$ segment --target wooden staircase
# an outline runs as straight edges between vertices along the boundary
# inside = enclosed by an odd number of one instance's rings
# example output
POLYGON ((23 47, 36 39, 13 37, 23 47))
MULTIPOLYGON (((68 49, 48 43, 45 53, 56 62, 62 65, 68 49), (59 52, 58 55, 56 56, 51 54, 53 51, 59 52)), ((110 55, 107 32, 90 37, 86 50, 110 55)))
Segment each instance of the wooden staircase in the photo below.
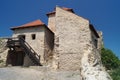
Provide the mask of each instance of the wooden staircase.
POLYGON ((23 49, 24 53, 28 55, 28 56, 34 64, 34 65, 41 66, 40 61, 40 55, 38 55, 26 41, 22 38, 8 38, 7 45, 7 47, 11 50, 17 51, 16 48, 17 47, 19 47, 22 51, 23 49))

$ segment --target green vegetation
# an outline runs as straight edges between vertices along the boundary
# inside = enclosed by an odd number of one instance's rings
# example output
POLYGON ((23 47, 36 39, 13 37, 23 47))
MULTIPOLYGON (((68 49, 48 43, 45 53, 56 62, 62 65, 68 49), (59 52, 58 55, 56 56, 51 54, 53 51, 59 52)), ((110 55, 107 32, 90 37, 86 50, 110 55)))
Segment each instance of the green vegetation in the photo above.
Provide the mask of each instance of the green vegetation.
POLYGON ((109 72, 111 76, 113 79, 114 80, 120 80, 120 60, 119 59, 110 49, 102 48, 101 53, 101 58, 102 62, 106 69, 106 70, 110 70, 110 72, 109 72))
POLYGON ((118 68, 120 65, 120 61, 118 57, 116 57, 116 56, 110 49, 102 48, 101 55, 102 62, 104 66, 105 66, 107 70, 110 70, 118 68))
POLYGON ((119 68, 112 70, 110 73, 110 74, 113 79, 114 80, 120 80, 120 68, 119 68))

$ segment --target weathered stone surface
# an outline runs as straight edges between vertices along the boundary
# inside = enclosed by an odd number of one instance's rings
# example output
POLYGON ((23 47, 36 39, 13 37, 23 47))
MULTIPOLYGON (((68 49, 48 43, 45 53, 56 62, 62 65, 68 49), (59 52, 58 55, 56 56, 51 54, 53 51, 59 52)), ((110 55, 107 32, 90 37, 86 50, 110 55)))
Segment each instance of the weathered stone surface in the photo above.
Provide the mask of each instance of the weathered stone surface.
POLYGON ((7 48, 6 45, 7 39, 0 38, 0 53, 4 52, 7 48))
POLYGON ((1 53, 0 54, 0 59, 1 63, 0 61, 0 67, 5 67, 6 65, 6 61, 8 50, 7 48, 6 50, 5 50, 1 53))
POLYGON ((82 80, 80 74, 79 76, 80 72, 78 71, 57 71, 59 72, 48 70, 48 68, 46 67, 34 67, 30 68, 32 67, 28 68, 14 67, 9 67, 5 68, 0 68, 0 80, 82 80))
POLYGON ((1 39, 0 42, 0 67, 2 67, 6 66, 6 59, 8 51, 8 48, 6 46, 6 41, 8 40, 4 39, 1 39))
POLYGON ((99 52, 98 53, 97 49, 94 49, 94 46, 90 45, 91 46, 87 47, 87 50, 85 50, 81 60, 81 73, 83 80, 112 80, 108 73, 106 72, 102 65, 99 52))
POLYGON ((31 66, 34 65, 30 58, 29 58, 27 54, 26 54, 24 58, 24 61, 23 66, 28 67, 31 65, 31 66))
POLYGON ((55 68, 59 68, 61 70, 79 70, 80 68, 80 63, 83 51, 83 47, 84 47, 87 41, 88 43, 90 38, 91 40, 91 37, 90 32, 91 34, 89 27, 89 21, 72 13, 69 12, 61 9, 57 7, 56 10, 56 20, 55 25, 56 25, 55 29, 56 27, 55 36, 55 40, 54 45, 55 43, 54 49, 55 53, 54 51, 54 65, 52 66, 59 66, 55 68), (73 65, 76 64, 78 65, 73 65))
POLYGON ((98 49, 101 53, 101 49, 104 43, 103 42, 103 33, 101 31, 97 31, 97 32, 100 37, 98 40, 98 49))
POLYGON ((44 58, 45 64, 49 65, 49 63, 50 65, 53 57, 54 41, 54 33, 47 28, 46 30, 45 28, 45 33, 44 46, 44 58))
POLYGON ((102 65, 101 61, 100 50, 102 46, 102 37, 101 33, 99 33, 100 37, 100 39, 97 37, 95 32, 90 29, 89 21, 72 13, 70 13, 61 9, 58 6, 56 9, 56 20, 55 25, 56 23, 55 40, 54 56, 53 67, 55 68, 62 71, 63 70, 72 71, 81 70, 81 75, 83 80, 112 80, 108 73, 105 71, 102 65))
POLYGON ((49 15, 48 18, 48 27, 51 31, 55 32, 56 30, 55 23, 56 19, 55 18, 55 14, 51 15, 49 15))

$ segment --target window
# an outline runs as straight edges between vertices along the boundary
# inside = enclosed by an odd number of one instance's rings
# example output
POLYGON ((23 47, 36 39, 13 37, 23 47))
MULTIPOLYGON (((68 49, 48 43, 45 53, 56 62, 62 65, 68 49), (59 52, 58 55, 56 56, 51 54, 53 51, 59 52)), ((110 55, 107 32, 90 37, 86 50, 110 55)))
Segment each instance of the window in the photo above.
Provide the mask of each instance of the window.
POLYGON ((36 39, 36 35, 34 34, 31 35, 33 41, 34 40, 36 39))
POLYGON ((19 38, 21 38, 25 40, 25 35, 18 35, 19 38))

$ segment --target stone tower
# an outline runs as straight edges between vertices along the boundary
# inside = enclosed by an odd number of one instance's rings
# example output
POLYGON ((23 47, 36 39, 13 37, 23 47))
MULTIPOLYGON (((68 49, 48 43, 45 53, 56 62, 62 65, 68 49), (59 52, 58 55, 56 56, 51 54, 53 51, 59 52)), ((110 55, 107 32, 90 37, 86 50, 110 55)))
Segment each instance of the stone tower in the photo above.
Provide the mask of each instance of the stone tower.
POLYGON ((94 36, 93 38, 97 39, 99 37, 93 26, 90 26, 90 24, 88 20, 78 16, 75 14, 65 10, 58 7, 57 6, 55 13, 55 29, 56 29, 54 33, 55 35, 54 48, 53 67, 60 70, 71 70, 76 71, 74 70, 79 70, 81 65, 81 58, 84 52, 86 46, 90 44, 91 41, 92 43, 92 36, 94 36))

